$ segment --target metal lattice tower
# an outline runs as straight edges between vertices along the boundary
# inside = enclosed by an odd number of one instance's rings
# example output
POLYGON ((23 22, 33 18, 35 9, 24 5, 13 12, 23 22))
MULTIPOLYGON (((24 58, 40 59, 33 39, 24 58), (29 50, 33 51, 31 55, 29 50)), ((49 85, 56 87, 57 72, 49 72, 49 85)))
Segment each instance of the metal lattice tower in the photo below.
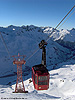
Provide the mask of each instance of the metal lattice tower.
POLYGON ((18 65, 17 66, 17 78, 15 90, 15 93, 24 93, 28 91, 25 91, 25 89, 22 77, 22 65, 26 63, 27 62, 23 59, 27 56, 23 55, 18 55, 20 54, 13 56, 11 57, 14 57, 13 65, 14 64, 18 65), (22 59, 22 57, 23 57, 23 58, 22 59))

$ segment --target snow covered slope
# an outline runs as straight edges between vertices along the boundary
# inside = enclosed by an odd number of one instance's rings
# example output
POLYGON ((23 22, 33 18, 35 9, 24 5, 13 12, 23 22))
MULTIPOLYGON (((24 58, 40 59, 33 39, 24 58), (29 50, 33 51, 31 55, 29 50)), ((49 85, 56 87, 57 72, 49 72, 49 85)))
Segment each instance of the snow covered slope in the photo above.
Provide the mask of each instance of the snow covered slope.
POLYGON ((14 91, 15 85, 10 86, 6 85, 0 85, 0 96, 3 100, 4 98, 12 100, 13 99, 19 99, 17 100, 21 99, 34 100, 39 100, 37 99, 42 100, 75 100, 75 61, 71 60, 72 61, 62 63, 57 66, 60 68, 50 71, 49 70, 50 76, 49 89, 47 90, 40 91, 36 91, 34 88, 33 83, 30 83, 29 85, 29 80, 30 78, 24 81, 25 87, 25 89, 29 91, 29 93, 27 94, 20 93, 16 94, 18 93, 13 94, 12 92, 14 91))
MULTIPOLYGON (((75 93, 74 87, 75 82, 74 79, 75 73, 74 75, 75 59, 75 30, 74 28, 70 30, 56 30, 53 35, 51 39, 48 42, 48 44, 46 48, 47 50, 47 67, 50 72, 50 86, 49 90, 45 91, 35 91, 32 82, 28 87, 28 81, 31 77, 31 67, 37 64, 40 64, 41 62, 42 55, 41 52, 42 52, 39 48, 38 44, 39 44, 41 40, 46 39, 53 29, 52 27, 39 27, 31 25, 29 26, 21 26, 23 27, 15 26, 12 25, 7 27, 0 27, 0 33, 1 31, 3 38, 4 36, 5 43, 6 43, 11 56, 14 55, 18 55, 16 54, 20 53, 20 55, 26 55, 25 61, 26 59, 26 65, 23 65, 23 79, 25 82, 26 90, 27 88, 29 92, 26 96, 26 94, 22 94, 22 97, 29 100, 37 100, 39 97, 40 99, 41 100, 45 99, 49 100, 53 99, 58 100, 74 100, 75 96, 73 93, 73 92, 75 93), (37 53, 29 59, 29 57, 38 49, 39 49, 37 53), (72 86, 69 90, 68 87, 71 85, 72 86), (54 70, 51 71, 51 69, 54 69, 54 70), (69 93, 68 95, 68 91, 70 91, 69 93), (55 68, 60 68, 58 69, 55 68), (67 75, 64 74, 66 73, 67 75), (69 81, 71 80, 72 82, 69 81), (71 94, 72 91, 72 96, 71 94)), ((0 97, 4 97, 4 95, 11 98, 12 97, 20 97, 20 95, 18 94, 12 94, 13 88, 14 90, 14 85, 16 82, 16 64, 14 67, 13 62, 13 58, 10 59, 10 57, 8 55, 1 39, 0 40, 0 93, 1 91, 0 97), (12 88, 11 86, 12 84, 12 88)))

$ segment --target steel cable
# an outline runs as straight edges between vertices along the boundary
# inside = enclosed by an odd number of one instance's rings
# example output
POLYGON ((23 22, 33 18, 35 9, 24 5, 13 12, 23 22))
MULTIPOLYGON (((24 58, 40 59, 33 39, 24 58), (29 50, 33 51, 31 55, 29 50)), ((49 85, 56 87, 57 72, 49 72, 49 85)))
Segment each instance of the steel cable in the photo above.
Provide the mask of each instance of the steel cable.
POLYGON ((2 35, 0 31, 1 38, 3 42, 4 46, 5 47, 8 54, 11 59, 11 57, 9 51, 6 44, 2 35))
POLYGON ((64 20, 74 8, 75 6, 75 4, 71 9, 65 16, 57 25, 53 30, 46 40, 46 43, 52 36, 52 34, 57 28, 64 20))
POLYGON ((75 11, 63 22, 58 28, 58 29, 70 18, 75 12, 75 11))

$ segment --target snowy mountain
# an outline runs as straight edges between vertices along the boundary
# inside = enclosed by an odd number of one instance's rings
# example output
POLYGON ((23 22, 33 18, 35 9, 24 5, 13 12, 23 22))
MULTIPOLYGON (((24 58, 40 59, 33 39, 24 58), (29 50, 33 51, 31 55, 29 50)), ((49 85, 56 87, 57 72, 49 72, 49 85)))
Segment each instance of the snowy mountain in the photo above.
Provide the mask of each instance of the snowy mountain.
POLYGON ((55 31, 52 36, 55 41, 56 41, 61 45, 67 48, 71 49, 75 49, 75 28, 70 29, 72 30, 66 30, 62 29, 59 31, 60 30, 55 30, 55 31))
MULTIPOLYGON (((75 28, 70 29, 72 30, 63 30, 65 29, 59 30, 55 30, 52 35, 51 39, 49 39, 46 49, 47 51, 47 67, 50 73, 51 80, 50 83, 50 87, 48 91, 41 91, 41 92, 34 90, 33 84, 30 85, 28 91, 30 92, 27 96, 25 95, 27 99, 32 98, 32 100, 38 100, 36 99, 40 98, 40 100, 46 99, 48 100, 52 99, 58 100, 74 100, 75 96, 73 93, 73 90, 75 94, 75 92, 74 88, 75 84, 74 78, 75 74, 74 73, 75 67, 74 63, 75 65, 75 28), (72 88, 68 89, 68 86, 69 86, 72 85, 72 88), (70 91, 69 95, 68 93, 68 90, 70 91), (55 69, 53 70, 51 72, 51 69, 55 69), (72 96, 68 96, 71 95, 71 94, 72 91, 72 96), (68 84, 67 85, 67 86, 64 85, 68 84), (72 82, 69 81, 71 80, 72 82), (30 95, 32 94, 33 96, 30 95), (66 72, 66 76, 65 74, 66 72), (71 78, 70 76, 71 74, 71 78), (64 79, 64 83, 63 81, 64 79), (66 88, 67 90, 65 90, 66 88)), ((42 53, 42 52, 39 48, 38 44, 39 44, 42 39, 46 40, 52 31, 54 29, 51 27, 39 27, 32 25, 28 26, 15 26, 11 25, 7 27, 0 27, 0 31, 4 39, 9 51, 10 55, 10 56, 17 55, 19 52, 21 56, 22 55, 26 55, 25 61, 26 59, 26 63, 27 64, 23 65, 23 79, 26 85, 26 89, 27 89, 28 83, 28 81, 31 77, 31 67, 33 66, 41 63, 42 53), (32 57, 30 56, 37 50, 38 50, 32 57)), ((0 89, 1 93, 0 96, 8 93, 8 95, 6 96, 13 97, 13 94, 9 92, 13 92, 13 88, 9 87, 12 85, 14 87, 15 82, 16 84, 16 64, 14 67, 13 63, 13 59, 12 57, 10 58, 3 44, 2 39, 0 39, 0 89), (9 90, 6 90, 7 89, 9 90)), ((23 94, 22 97, 24 97, 25 98, 23 94)), ((15 94, 14 97, 16 97, 16 96, 15 94)), ((19 97, 21 96, 17 95, 19 97)))

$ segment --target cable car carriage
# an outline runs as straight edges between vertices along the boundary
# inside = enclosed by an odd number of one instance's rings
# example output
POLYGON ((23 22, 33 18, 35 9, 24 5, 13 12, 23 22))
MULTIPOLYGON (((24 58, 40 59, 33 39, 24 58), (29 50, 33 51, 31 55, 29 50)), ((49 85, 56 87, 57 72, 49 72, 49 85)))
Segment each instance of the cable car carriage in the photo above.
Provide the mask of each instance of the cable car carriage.
POLYGON ((45 48, 47 44, 43 39, 39 45, 39 48, 42 49, 42 64, 36 65, 32 67, 32 79, 34 87, 36 90, 47 90, 49 87, 49 73, 46 67, 46 49, 45 48))
POLYGON ((40 65, 36 65, 32 67, 32 78, 34 86, 35 89, 38 90, 47 90, 49 87, 49 74, 47 68, 45 67, 41 64, 40 65))

